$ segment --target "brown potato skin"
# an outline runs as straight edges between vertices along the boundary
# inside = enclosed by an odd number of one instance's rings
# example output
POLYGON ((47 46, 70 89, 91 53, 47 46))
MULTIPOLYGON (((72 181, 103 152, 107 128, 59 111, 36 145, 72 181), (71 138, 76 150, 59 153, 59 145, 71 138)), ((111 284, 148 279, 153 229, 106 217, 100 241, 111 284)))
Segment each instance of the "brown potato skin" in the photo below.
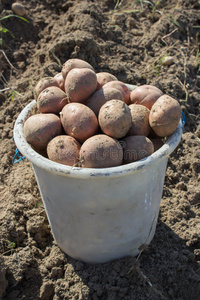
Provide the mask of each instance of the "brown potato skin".
POLYGON ((123 160, 124 164, 132 163, 133 162, 138 161, 150 155, 154 152, 154 148, 153 144, 150 139, 145 136, 141 136, 137 135, 138 136, 129 136, 122 139, 121 143, 123 146, 124 158, 123 160))
POLYGON ((77 140, 82 142, 93 135, 97 132, 99 127, 97 118, 93 111, 88 107, 81 103, 68 103, 62 110, 60 115, 61 119, 61 122, 66 133, 67 134, 77 139, 77 140))
POLYGON ((67 96, 59 87, 51 86, 47 88, 40 93, 37 100, 37 104, 38 110, 42 113, 53 113, 58 114, 67 103, 69 102, 67 96))
POLYGON ((124 102, 128 105, 130 104, 130 91, 126 85, 122 82, 117 80, 118 81, 111 81, 105 84, 104 87, 105 88, 109 87, 118 89, 118 90, 122 92, 124 102))
POLYGON ((69 71, 65 80, 65 91, 69 99, 69 102, 84 102, 88 97, 92 95, 92 93, 96 90, 97 82, 97 78, 95 72, 88 68, 81 68, 83 69, 77 68, 73 68, 73 69, 69 71))
POLYGON ((59 86, 61 90, 63 90, 65 93, 64 84, 64 79, 61 72, 59 73, 57 73, 54 77, 58 83, 59 86))
POLYGON ((98 118, 100 127, 103 132, 108 135, 116 139, 124 137, 126 135, 130 128, 132 120, 130 108, 123 101, 114 99, 107 102, 100 109, 98 118))
POLYGON ((176 129, 180 120, 181 116, 181 107, 177 100, 167 95, 163 95, 158 99, 152 107, 150 112, 149 119, 150 125, 153 130, 157 136, 162 137, 168 136, 172 134, 176 129))
POLYGON ((59 85, 57 81, 54 77, 44 77, 40 79, 37 83, 35 87, 33 92, 34 94, 35 100, 37 101, 39 94, 45 89, 51 86, 54 86, 59 87, 59 85))
POLYGON ((79 153, 81 145, 77 140, 70 136, 64 135, 59 135, 54 138, 48 143, 47 148, 47 154, 49 159, 58 163, 60 163, 66 165, 73 166, 77 164, 79 160, 79 153))
POLYGON ((62 129, 60 118, 54 114, 35 114, 30 117, 25 121, 23 129, 25 139, 34 149, 41 150, 45 149, 50 140, 61 133, 62 129))
POLYGON ((117 77, 112 74, 111 74, 107 72, 98 72, 100 73, 96 73, 97 77, 97 90, 98 90, 103 87, 106 83, 113 81, 117 81, 118 80, 117 77))
POLYGON ((150 85, 144 85, 140 86, 131 91, 130 96, 130 100, 131 104, 138 104, 143 105, 149 109, 151 109, 152 106, 156 101, 159 97, 163 95, 163 93, 161 90, 154 86, 150 85))
POLYGON ((128 132, 128 135, 139 135, 148 136, 151 128, 149 122, 149 118, 150 110, 144 106, 143 105, 135 104, 130 104, 129 107, 131 111, 132 121, 131 126, 128 132))
POLYGON ((62 68, 61 72, 64 80, 65 80, 66 77, 70 70, 71 70, 75 68, 88 68, 94 71, 94 68, 87 62, 83 60, 74 58, 75 59, 70 59, 65 62, 62 68))
POLYGON ((87 100, 85 103, 89 108, 93 110, 97 117, 98 116, 100 109, 106 102, 113 99, 117 99, 123 101, 123 94, 118 89, 107 87, 103 88, 99 90, 94 92, 87 100))
POLYGON ((119 142, 115 139, 103 134, 99 134, 91 137, 84 142, 81 147, 80 152, 80 163, 81 167, 86 168, 106 168, 118 166, 122 164, 123 158, 123 150, 119 142))

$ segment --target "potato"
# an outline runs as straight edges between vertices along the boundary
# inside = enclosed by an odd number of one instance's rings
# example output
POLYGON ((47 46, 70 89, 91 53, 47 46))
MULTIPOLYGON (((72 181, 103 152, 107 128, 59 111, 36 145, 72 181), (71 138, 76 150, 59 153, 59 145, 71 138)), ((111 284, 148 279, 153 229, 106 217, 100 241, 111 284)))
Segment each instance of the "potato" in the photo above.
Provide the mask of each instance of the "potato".
POLYGON ((99 134, 91 137, 84 142, 81 147, 80 152, 80 163, 81 167, 86 168, 105 168, 118 166, 122 164, 123 158, 123 150, 119 142, 115 139, 103 134, 99 134))
POLYGON ((150 139, 152 142, 154 146, 154 152, 161 148, 164 144, 163 140, 160 138, 150 138, 150 139))
POLYGON ((57 73, 54 77, 56 80, 61 90, 65 91, 64 86, 64 79, 61 72, 59 73, 57 73))
POLYGON ((125 103, 120 100, 115 100, 115 99, 107 102, 102 106, 99 112, 99 116, 98 118, 101 129, 104 133, 116 139, 124 137, 127 133, 131 125, 132 120, 130 108, 125 103))
POLYGON ((42 113, 53 113, 58 114, 67 103, 69 102, 68 99, 67 95, 59 88, 55 86, 51 86, 47 88, 40 93, 37 100, 37 104, 38 110, 42 113))
POLYGON ((41 150, 46 148, 50 140, 61 133, 62 129, 60 118, 54 114, 48 113, 50 114, 36 114, 31 116, 25 121, 23 129, 25 140, 35 149, 41 150))
POLYGON ((113 75, 107 72, 98 72, 100 73, 96 73, 97 77, 97 90, 98 90, 103 87, 106 83, 113 81, 117 81, 118 79, 113 75))
POLYGON ((34 150, 35 151, 42 156, 46 158, 48 158, 47 151, 46 147, 45 149, 40 149, 34 148, 32 145, 32 147, 34 150))
POLYGON ((33 92, 34 94, 35 99, 36 101, 38 97, 41 92, 45 89, 51 86, 54 86, 59 87, 59 85, 57 81, 54 77, 44 77, 40 79, 37 83, 35 87, 33 92))
POLYGON ((133 104, 140 104, 148 108, 149 109, 151 109, 152 106, 156 101, 159 97, 163 95, 163 93, 161 90, 154 86, 148 85, 144 85, 140 86, 131 91, 130 96, 130 102, 133 104))
POLYGON ((97 82, 97 78, 95 72, 88 68, 81 68, 83 69, 77 68, 73 68, 73 69, 69 71, 65 80, 65 91, 68 97, 70 102, 83 102, 96 90, 97 82))
POLYGON ((108 101, 113 99, 117 99, 123 101, 123 97, 122 93, 118 90, 117 89, 108 87, 106 88, 103 87, 103 88, 99 90, 94 92, 87 100, 85 103, 89 108, 93 110, 97 117, 98 116, 100 108, 108 101))
POLYGON ((176 129, 180 120, 181 116, 181 107, 177 100, 167 95, 163 95, 156 101, 152 107, 150 112, 149 119, 150 125, 153 130, 157 136, 163 137, 171 135, 176 129))
POLYGON ((149 122, 149 115, 150 111, 149 109, 142 105, 136 104, 130 104, 129 107, 131 111, 132 121, 131 126, 128 132, 128 135, 139 135, 148 136, 151 128, 149 122))
POLYGON ((64 135, 59 135, 54 138, 48 143, 47 148, 47 154, 49 159, 56 162, 66 165, 73 166, 77 164, 79 160, 79 151, 81 146, 79 142, 74 138, 70 136, 64 135))
POLYGON ((154 148, 153 144, 150 139, 144 136, 140 136, 138 135, 136 136, 130 136, 126 137, 121 141, 121 145, 123 145, 123 150, 124 156, 123 160, 125 164, 131 163, 142 159, 150 155, 154 152, 154 148))
POLYGON ((162 138, 157 135, 156 134, 151 127, 150 125, 150 131, 148 137, 148 138, 153 139, 159 139, 162 138))
POLYGON ((81 103, 71 103, 69 104, 65 105, 61 112, 60 117, 61 115, 61 122, 66 133, 71 136, 82 142, 93 135, 97 132, 99 127, 97 118, 93 111, 88 107, 81 103))
POLYGON ((26 13, 25 9, 23 5, 17 2, 16 2, 12 4, 11 9, 13 13, 19 16, 23 17, 26 13))
POLYGON ((131 103, 130 102, 130 91, 126 85, 122 82, 117 80, 118 81, 114 80, 116 81, 111 81, 105 84, 103 87, 106 88, 108 87, 115 88, 122 92, 124 102, 127 104, 131 103))
POLYGON ((65 62, 62 68, 61 72, 64 79, 64 81, 66 77, 70 70, 71 70, 75 68, 88 68, 94 71, 94 69, 90 64, 83 60, 74 58, 75 59, 70 59, 65 62))

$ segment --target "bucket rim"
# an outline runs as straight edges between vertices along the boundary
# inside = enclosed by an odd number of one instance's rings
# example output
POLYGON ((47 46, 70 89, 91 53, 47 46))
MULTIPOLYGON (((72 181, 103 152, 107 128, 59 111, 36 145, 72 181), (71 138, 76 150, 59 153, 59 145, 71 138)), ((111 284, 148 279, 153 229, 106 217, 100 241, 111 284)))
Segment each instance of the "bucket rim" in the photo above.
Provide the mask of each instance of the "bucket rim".
POLYGON ((21 112, 18 117, 15 123, 14 128, 14 140, 17 147, 20 152, 34 165, 41 169, 47 170, 50 172, 71 177, 80 178, 86 178, 117 177, 130 174, 139 171, 143 171, 147 168, 160 162, 168 157, 175 149, 178 145, 181 139, 182 133, 182 122, 181 119, 175 131, 167 140, 162 147, 149 156, 141 160, 127 164, 122 165, 114 167, 106 168, 88 168, 74 167, 65 165, 52 161, 36 152, 27 142, 23 134, 23 125, 29 114, 36 104, 36 100, 32 100, 21 112))

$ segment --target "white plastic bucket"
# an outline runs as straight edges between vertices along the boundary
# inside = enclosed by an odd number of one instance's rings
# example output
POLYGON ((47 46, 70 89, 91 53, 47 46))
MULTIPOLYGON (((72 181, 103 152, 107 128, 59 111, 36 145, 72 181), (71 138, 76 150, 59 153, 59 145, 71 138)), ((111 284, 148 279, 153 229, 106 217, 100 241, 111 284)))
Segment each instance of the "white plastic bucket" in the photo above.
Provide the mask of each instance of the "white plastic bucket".
POLYGON ((35 152, 26 141, 23 134, 23 125, 28 116, 36 103, 34 100, 23 109, 16 121, 14 129, 14 140, 19 150, 32 164, 43 201, 54 238, 59 246, 65 253, 74 258, 89 263, 101 263, 126 256, 136 256, 144 246, 149 244, 154 236, 162 194, 165 174, 168 157, 177 146, 180 141, 182 133, 181 120, 176 130, 162 147, 150 156, 140 161, 125 165, 111 168, 99 169, 80 168, 67 166, 51 161, 35 152))

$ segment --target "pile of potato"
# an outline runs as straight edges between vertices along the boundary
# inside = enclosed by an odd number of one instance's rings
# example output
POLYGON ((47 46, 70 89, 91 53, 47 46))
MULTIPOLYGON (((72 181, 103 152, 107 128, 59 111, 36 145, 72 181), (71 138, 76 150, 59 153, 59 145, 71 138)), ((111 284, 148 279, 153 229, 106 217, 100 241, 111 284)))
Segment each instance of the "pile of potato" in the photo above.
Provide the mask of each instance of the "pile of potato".
POLYGON ((110 73, 104 72, 96 73, 92 66, 85 61, 78 59, 69 59, 64 64, 61 72, 53 77, 47 77, 40 79, 34 89, 34 94, 39 112, 29 117, 24 124, 24 136, 28 143, 39 153, 58 163, 86 168, 106 168, 134 162, 149 156, 163 145, 163 138, 172 134, 177 127, 181 117, 181 108, 177 100, 165 94, 155 86, 143 85, 132 90, 110 73))

